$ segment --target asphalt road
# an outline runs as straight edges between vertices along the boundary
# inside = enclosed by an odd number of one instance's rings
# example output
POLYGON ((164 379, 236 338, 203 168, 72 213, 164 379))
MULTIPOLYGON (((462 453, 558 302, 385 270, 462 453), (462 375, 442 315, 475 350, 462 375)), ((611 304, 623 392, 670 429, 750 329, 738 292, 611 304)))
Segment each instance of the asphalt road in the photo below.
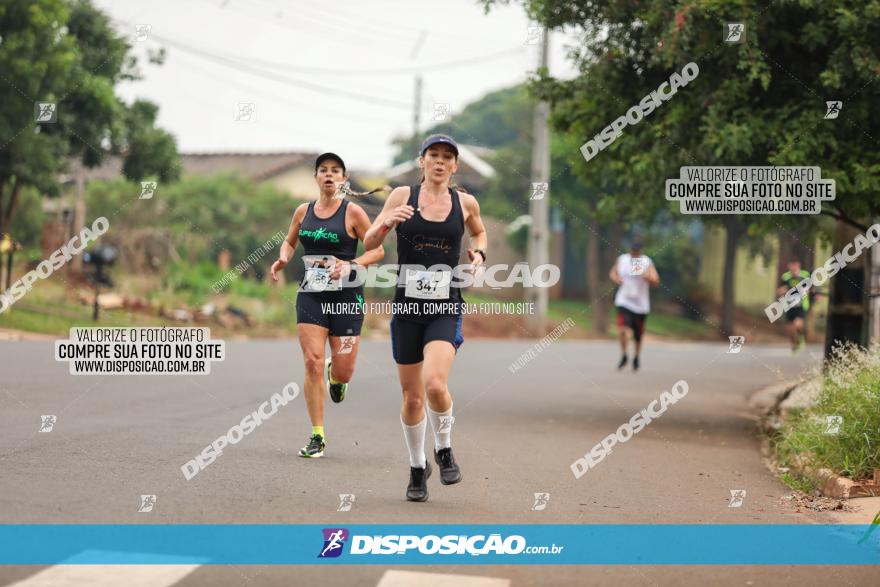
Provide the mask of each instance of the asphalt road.
MULTIPOLYGON (((449 382, 455 401, 454 447, 465 478, 458 486, 443 486, 433 476, 427 504, 405 502, 408 461, 398 417, 400 395, 387 341, 364 341, 356 374, 344 404, 327 403, 327 458, 309 461, 294 456, 310 431, 301 395, 188 482, 179 467, 289 382, 302 383, 303 369, 298 345, 293 341, 227 342, 227 357, 206 376, 71 376, 67 364, 54 361, 52 342, 0 342, 0 519, 4 523, 586 523, 811 523, 827 521, 818 514, 795 513, 782 497, 787 490, 763 464, 756 421, 746 402, 749 393, 763 386, 797 376, 817 363, 818 347, 792 358, 785 348, 745 344, 740 354, 729 354, 727 345, 648 343, 641 372, 616 371, 617 345, 605 342, 554 342, 513 374, 508 369, 535 341, 466 341, 449 382), (580 479, 573 477, 571 463, 679 380, 688 382, 689 394, 580 479), (138 513, 142 493, 158 496, 152 512, 138 513), (51 433, 38 433, 42 414, 58 416, 51 433), (351 511, 339 512, 339 493, 356 495, 351 511), (727 507, 733 489, 747 491, 741 508, 727 507), (534 493, 551 494, 545 510, 533 511, 534 493)), ((720 585, 821 585, 833 580, 852 585, 880 584, 880 569, 865 567, 470 566, 409 568, 410 571, 499 578, 516 585, 593 584, 676 585, 713 583, 720 585)), ((147 580, 154 585, 377 585, 388 569, 373 565, 332 568, 229 566, 197 567, 180 577, 147 580)), ((22 566, 0 568, 0 584, 46 578, 58 569, 22 566)))

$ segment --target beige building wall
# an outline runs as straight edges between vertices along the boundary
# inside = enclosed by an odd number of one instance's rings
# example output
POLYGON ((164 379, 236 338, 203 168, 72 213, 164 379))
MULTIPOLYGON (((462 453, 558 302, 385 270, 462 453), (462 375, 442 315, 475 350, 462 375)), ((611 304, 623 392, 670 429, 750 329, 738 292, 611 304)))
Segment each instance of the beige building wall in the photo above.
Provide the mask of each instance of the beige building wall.
POLYGON ((319 194, 319 190, 315 182, 312 169, 306 166, 302 166, 290 169, 268 180, 271 184, 275 186, 280 190, 290 194, 292 198, 299 200, 316 200, 319 194))
MULTIPOLYGON (((738 306, 761 310, 776 298, 776 289, 779 277, 777 273, 778 249, 778 240, 773 236, 767 236, 767 243, 773 252, 769 262, 765 262, 763 256, 754 256, 744 247, 739 247, 736 255, 735 286, 736 302, 738 306)), ((725 239, 725 229, 718 227, 706 227, 703 237, 699 283, 705 291, 709 292, 713 300, 717 302, 721 301, 725 239)), ((814 245, 816 262, 821 263, 831 255, 830 245, 823 245, 818 239, 814 245)))

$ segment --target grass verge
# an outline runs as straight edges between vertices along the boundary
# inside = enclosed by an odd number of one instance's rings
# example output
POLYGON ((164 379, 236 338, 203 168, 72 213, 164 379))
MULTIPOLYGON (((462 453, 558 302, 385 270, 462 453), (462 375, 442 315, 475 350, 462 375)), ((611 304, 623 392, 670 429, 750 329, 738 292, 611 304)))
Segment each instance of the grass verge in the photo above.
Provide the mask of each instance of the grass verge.
MULTIPOLYGON (((866 350, 853 346, 839 347, 823 372, 815 375, 806 385, 818 386, 817 401, 809 408, 791 412, 776 438, 777 453, 780 464, 794 469, 798 463, 813 468, 827 468, 840 475, 856 480, 871 477, 875 468, 880 468, 880 346, 875 345, 866 350)), ((803 489, 805 485, 814 490, 812 480, 804 478, 795 479, 789 474, 789 479, 783 478, 792 488, 803 489)))

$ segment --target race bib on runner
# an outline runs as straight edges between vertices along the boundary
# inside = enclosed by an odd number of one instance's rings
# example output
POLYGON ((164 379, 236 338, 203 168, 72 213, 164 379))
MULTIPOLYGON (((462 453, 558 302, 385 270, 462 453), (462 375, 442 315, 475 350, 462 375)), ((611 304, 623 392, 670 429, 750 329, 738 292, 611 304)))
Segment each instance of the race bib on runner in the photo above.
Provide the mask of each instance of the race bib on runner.
POLYGON ((424 271, 407 269, 407 274, 405 294, 406 297, 425 299, 448 299, 450 293, 451 275, 451 271, 424 271))
POLYGON ((308 292, 340 291, 341 287, 341 281, 337 279, 335 280, 330 278, 330 274, 334 267, 336 261, 335 257, 308 256, 304 256, 303 259, 305 266, 305 277, 303 283, 303 289, 308 292))

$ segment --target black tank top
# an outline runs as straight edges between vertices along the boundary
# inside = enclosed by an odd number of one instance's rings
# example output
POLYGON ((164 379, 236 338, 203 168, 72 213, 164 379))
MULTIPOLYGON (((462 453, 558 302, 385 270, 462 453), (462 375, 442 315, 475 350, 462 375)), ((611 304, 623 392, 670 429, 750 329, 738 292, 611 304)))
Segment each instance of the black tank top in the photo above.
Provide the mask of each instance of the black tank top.
MULTIPOLYGON (((429 268, 433 265, 443 265, 453 268, 459 263, 462 238, 464 234, 464 217, 461 207, 459 195, 454 189, 449 188, 452 204, 451 209, 446 219, 442 221, 431 221, 424 219, 420 212, 416 211, 411 218, 397 226, 397 246, 398 262, 403 272, 406 265, 415 265, 429 268)), ((419 310, 417 314, 400 314, 401 318, 423 321, 437 315, 461 314, 460 304, 463 300, 459 289, 452 282, 448 299, 426 299, 406 297, 405 288, 399 281, 395 296, 395 303, 418 304, 419 310), (428 312, 425 306, 445 302, 457 302, 457 311, 445 311, 439 314, 428 312)), ((414 185, 407 203, 415 209, 419 208, 419 196, 421 185, 414 185)))
POLYGON ((301 224, 298 237, 303 246, 305 255, 332 255, 339 259, 349 261, 356 257, 358 240, 348 235, 345 222, 347 208, 349 203, 347 200, 343 200, 341 205, 331 217, 326 219, 318 218, 314 212, 315 202, 309 203, 307 211, 301 224))

